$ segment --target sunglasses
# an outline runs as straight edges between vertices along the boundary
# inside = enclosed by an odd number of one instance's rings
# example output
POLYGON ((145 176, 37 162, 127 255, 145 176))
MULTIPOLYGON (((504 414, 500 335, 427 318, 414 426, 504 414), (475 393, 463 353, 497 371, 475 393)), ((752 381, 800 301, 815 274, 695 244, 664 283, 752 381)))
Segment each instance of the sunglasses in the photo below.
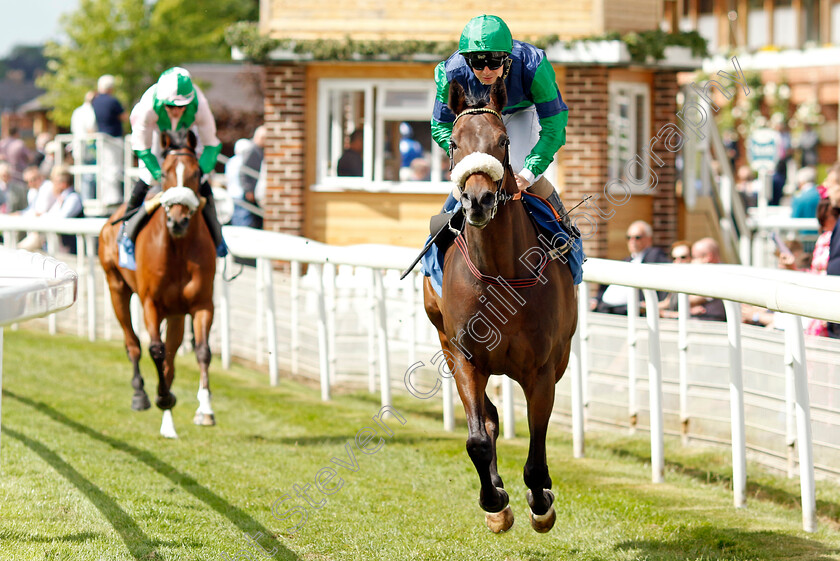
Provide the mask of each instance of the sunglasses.
POLYGON ((678 260, 691 259, 690 255, 686 254, 680 254, 676 255, 672 254, 672 256, 671 256, 673 260, 678 260))
POLYGON ((646 236, 642 235, 627 235, 626 238, 628 240, 632 240, 630 239, 636 240, 640 240, 644 238, 646 236))
POLYGON ((473 70, 481 70, 486 67, 491 70, 495 70, 501 67, 507 59, 508 57, 507 53, 501 52, 475 52, 463 54, 468 64, 473 70))

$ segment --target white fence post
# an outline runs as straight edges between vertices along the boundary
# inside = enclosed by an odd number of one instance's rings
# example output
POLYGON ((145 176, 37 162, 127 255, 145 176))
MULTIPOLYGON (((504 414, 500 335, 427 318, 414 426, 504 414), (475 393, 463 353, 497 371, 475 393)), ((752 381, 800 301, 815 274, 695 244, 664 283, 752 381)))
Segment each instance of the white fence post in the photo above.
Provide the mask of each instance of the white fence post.
POLYGON ((223 275, 218 275, 220 289, 219 294, 220 322, 221 354, 222 368, 228 370, 231 364, 231 339, 230 292, 229 283, 224 280, 223 275))
POLYGON ((514 391, 513 380, 505 375, 502 380, 503 414, 503 438, 507 439, 511 439, 515 438, 515 420, 514 391))
POLYGON ((327 315, 325 301, 323 271, 323 266, 319 264, 313 266, 316 272, 316 281, 318 305, 318 322, 317 327, 318 337, 319 359, 321 391, 321 397, 324 402, 330 400, 329 364, 328 350, 327 315))
POLYGON ((678 344, 679 366, 679 396, 681 431, 681 441, 683 445, 688 445, 689 439, 689 428, 690 418, 688 412, 688 330, 687 325, 690 312, 689 305, 689 298, 688 294, 682 293, 677 294, 678 302, 678 344))
POLYGON ((724 299, 730 356, 730 400, 733 465, 733 490, 735 507, 740 508, 746 506, 746 453, 743 382, 742 370, 741 321, 741 307, 740 303, 724 299))
POLYGON ((290 314, 290 336, 291 358, 291 373, 296 376, 299 372, 300 330, 299 297, 300 290, 301 262, 294 259, 291 263, 290 314))
POLYGON ((637 344, 638 340, 637 323, 640 313, 638 294, 637 290, 632 288, 627 288, 627 318, 628 326, 627 330, 628 362, 628 406, 629 430, 631 434, 635 433, 638 417, 637 392, 637 344))
POLYGON ((795 376, 796 410, 800 471, 800 480, 802 511, 803 529, 808 532, 816 532, 817 528, 814 469, 810 408, 805 351, 804 336, 800 317, 791 315, 788 320, 789 326, 794 332, 794 337, 792 351, 795 376))
POLYGON ((648 329, 649 357, 648 365, 649 377, 650 425, 651 433, 651 466, 653 483, 660 483, 664 481, 664 422, 662 406, 662 376, 658 300, 657 291, 650 289, 644 289, 643 293, 646 301, 646 314, 648 329))
MULTIPOLYGON (((571 407, 573 442, 573 458, 583 458, 585 449, 584 436, 583 396, 582 383, 583 372, 582 361, 582 335, 579 321, 579 325, 572 339, 572 347, 570 364, 571 382, 571 407)), ((585 288, 579 288, 579 301, 588 302, 588 297, 580 298, 585 292, 585 288)), ((581 307, 580 316, 588 313, 588 306, 585 302, 581 307)))
POLYGON ((386 293, 384 285, 383 272, 380 270, 374 270, 374 281, 376 289, 377 303, 377 327, 379 335, 379 342, 380 382, 381 402, 383 406, 391 404, 390 374, 389 367, 389 346, 387 328, 387 320, 386 293))
POLYGON ((270 260, 265 259, 263 265, 263 269, 264 281, 263 285, 265 293, 264 300, 265 304, 266 340, 268 355, 269 377, 270 385, 276 386, 279 380, 278 367, 278 349, 276 325, 276 313, 274 301, 273 268, 270 260))

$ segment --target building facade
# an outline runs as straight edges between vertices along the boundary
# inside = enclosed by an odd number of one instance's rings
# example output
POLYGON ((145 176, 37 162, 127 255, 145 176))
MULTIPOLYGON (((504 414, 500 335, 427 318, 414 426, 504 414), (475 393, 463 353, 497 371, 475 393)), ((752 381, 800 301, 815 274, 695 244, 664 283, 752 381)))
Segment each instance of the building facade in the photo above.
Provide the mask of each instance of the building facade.
MULTIPOLYGON (((304 236, 332 244, 383 243, 419 248, 427 237, 429 216, 438 212, 450 189, 448 156, 431 139, 430 120, 435 92, 433 68, 445 55, 390 56, 387 52, 360 54, 366 45, 391 41, 437 41, 455 43, 468 19, 485 12, 486 6, 467 1, 456 6, 439 1, 395 2, 328 2, 326 8, 287 0, 274 0, 261 3, 260 32, 275 39, 320 42, 352 40, 356 52, 330 60, 279 48, 265 65, 265 118, 269 136, 265 152, 267 166, 266 229, 304 236), (359 175, 347 176, 338 163, 356 129, 363 139, 359 175), (406 147, 421 155, 406 163, 406 147)), ((656 131, 676 118, 677 71, 692 69, 691 62, 633 61, 621 41, 601 41, 564 45, 557 40, 656 28, 663 17, 661 1, 565 0, 537 7, 509 1, 496 3, 492 12, 506 20, 515 38, 534 42, 551 36, 545 51, 556 72, 558 86, 570 110, 566 144, 546 173, 569 208, 591 195, 599 197, 571 214, 586 214, 588 256, 623 258, 626 254, 625 230, 631 221, 644 218, 655 227, 655 243, 665 246, 681 235, 673 153, 657 146, 654 153, 666 163, 659 171, 656 189, 633 189, 620 201, 605 198, 605 184, 623 174, 625 162, 643 151, 656 131)))

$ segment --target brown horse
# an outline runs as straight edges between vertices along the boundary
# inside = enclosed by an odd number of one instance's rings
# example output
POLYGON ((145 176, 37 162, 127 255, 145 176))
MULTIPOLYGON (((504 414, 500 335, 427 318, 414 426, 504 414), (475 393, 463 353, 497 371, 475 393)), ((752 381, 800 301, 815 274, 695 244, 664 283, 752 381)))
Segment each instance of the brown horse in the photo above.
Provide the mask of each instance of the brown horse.
POLYGON ((544 269, 535 270, 533 254, 540 245, 537 232, 519 198, 519 191, 508 161, 509 140, 500 114, 506 102, 505 84, 500 78, 491 88, 489 102, 468 102, 461 86, 451 83, 448 105, 457 116, 452 132, 450 151, 454 163, 453 180, 461 184, 461 204, 467 222, 459 239, 446 251, 441 299, 426 277, 424 284, 424 300, 427 314, 437 331, 465 409, 468 427, 467 451, 479 475, 481 504, 488 527, 495 532, 505 531, 513 525, 513 515, 501 477, 497 474, 496 447, 499 419, 497 411, 485 392, 490 375, 506 375, 519 383, 526 395, 531 442, 524 473, 531 524, 537 532, 548 532, 556 519, 545 447, 547 428, 554 401, 555 387, 568 363, 572 338, 577 324, 576 292, 569 266, 558 261, 543 261, 544 269))
POLYGON ((213 288, 216 265, 216 253, 210 233, 199 210, 204 203, 198 195, 201 173, 196 155, 196 137, 190 132, 182 139, 163 133, 161 139, 165 157, 162 168, 160 205, 152 212, 147 224, 137 235, 135 247, 137 272, 119 267, 117 239, 119 226, 112 223, 124 215, 125 205, 121 206, 106 223, 100 234, 99 258, 108 280, 113 307, 124 332, 127 354, 133 366, 133 389, 132 409, 140 411, 150 407, 139 365, 141 353, 139 340, 132 326, 129 305, 132 293, 136 293, 142 303, 145 325, 150 337, 149 352, 157 368, 158 378, 156 405, 164 411, 161 432, 164 437, 177 438, 172 420, 171 409, 176 403, 175 395, 170 391, 175 374, 174 363, 176 353, 183 340, 185 315, 192 316, 196 358, 200 368, 199 405, 193 422, 202 425, 215 425, 215 420, 210 401, 208 369, 211 357, 208 339, 214 313, 213 288), (165 345, 161 337, 161 324, 166 319, 165 345))

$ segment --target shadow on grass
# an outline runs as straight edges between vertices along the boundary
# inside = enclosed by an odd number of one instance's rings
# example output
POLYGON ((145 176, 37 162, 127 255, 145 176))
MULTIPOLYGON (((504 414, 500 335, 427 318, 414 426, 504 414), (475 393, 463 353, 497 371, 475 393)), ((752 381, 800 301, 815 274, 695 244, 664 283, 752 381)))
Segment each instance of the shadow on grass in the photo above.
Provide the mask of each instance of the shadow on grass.
MULTIPOLYGON (((178 542, 164 542, 150 539, 134 521, 114 500, 81 474, 57 454, 42 443, 6 426, 2 426, 2 433, 19 441, 39 456, 69 482, 77 488, 100 512, 108 521, 119 535, 130 553, 136 559, 147 559, 156 554, 154 550, 156 545, 176 545, 178 542)), ((96 535, 85 533, 74 535, 73 541, 85 541, 96 535)))
MULTIPOLYGON (((787 508, 797 510, 802 508, 801 496, 773 486, 752 481, 748 477, 745 492, 748 499, 769 501, 787 508)), ((723 473, 707 469, 703 469, 666 459, 665 464, 666 469, 683 474, 703 483, 711 483, 724 484, 728 489, 733 489, 731 473, 723 473)), ((835 526, 840 525, 840 504, 822 500, 817 500, 816 505, 817 516, 835 526)), ((632 459, 642 463, 651 463, 650 455, 632 449, 620 447, 614 444, 610 446, 610 450, 619 457, 632 459)))
POLYGON ((711 527, 707 526, 693 530, 670 540, 627 540, 616 545, 614 549, 638 553, 633 559, 643 559, 647 561, 667 560, 700 559, 707 561, 719 561, 735 559, 788 560, 828 561, 835 559, 840 550, 829 548, 816 541, 767 531, 743 531, 735 529, 711 527))
MULTIPOLYGON (((56 421, 63 424, 76 431, 108 445, 117 450, 127 453, 168 479, 227 519, 243 533, 253 535, 262 534, 262 538, 257 541, 268 551, 275 551, 273 558, 277 561, 299 560, 298 556, 277 541, 269 538, 273 533, 243 511, 227 502, 220 496, 200 484, 190 476, 180 472, 151 453, 114 438, 104 435, 85 425, 73 420, 46 404, 4 389, 2 395, 14 399, 39 411, 56 421)), ((128 525, 137 525, 123 512, 128 525)), ((251 543, 251 539, 243 537, 243 541, 251 543)), ((102 493, 105 499, 112 500, 102 493)))

